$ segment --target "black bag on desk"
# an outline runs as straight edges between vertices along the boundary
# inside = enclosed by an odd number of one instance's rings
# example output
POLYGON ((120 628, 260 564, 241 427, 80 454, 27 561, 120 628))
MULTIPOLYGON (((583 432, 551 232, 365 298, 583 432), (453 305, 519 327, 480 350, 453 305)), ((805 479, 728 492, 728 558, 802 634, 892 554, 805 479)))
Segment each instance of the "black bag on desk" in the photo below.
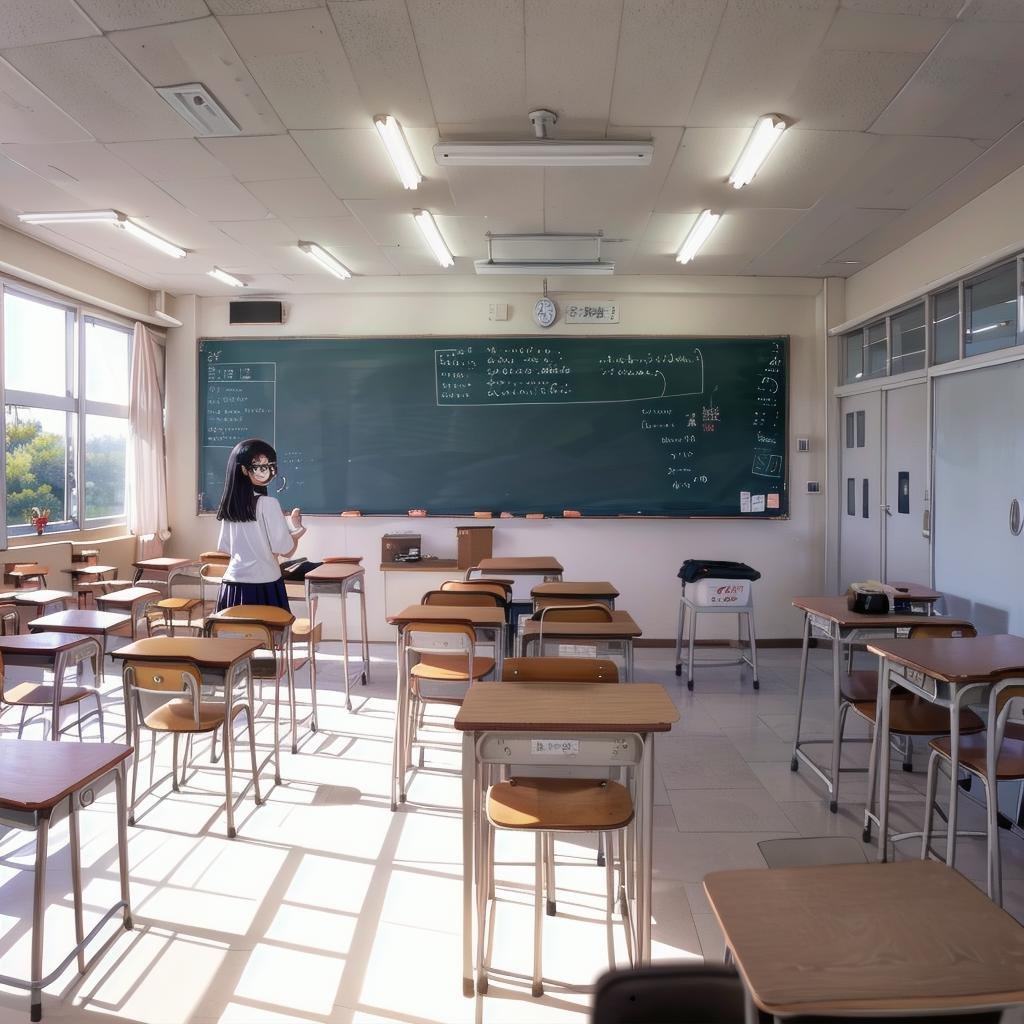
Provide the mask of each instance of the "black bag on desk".
POLYGON ((686 583, 692 583, 706 578, 725 579, 736 579, 754 581, 760 579, 761 574, 745 563, 730 561, 689 559, 684 562, 677 575, 686 583))
POLYGON ((287 582, 300 582, 305 580, 307 573, 322 565, 322 562, 311 561, 301 557, 282 562, 280 566, 283 579, 287 582))

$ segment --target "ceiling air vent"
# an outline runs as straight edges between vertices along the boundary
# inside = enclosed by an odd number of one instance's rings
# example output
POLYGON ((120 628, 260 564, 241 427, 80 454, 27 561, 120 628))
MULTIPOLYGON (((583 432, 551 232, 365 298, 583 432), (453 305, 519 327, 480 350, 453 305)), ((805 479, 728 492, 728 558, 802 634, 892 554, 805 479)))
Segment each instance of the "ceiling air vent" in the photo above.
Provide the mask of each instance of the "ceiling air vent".
POLYGON ((175 111, 181 117, 195 130, 197 135, 207 137, 223 136, 240 134, 241 129, 211 93, 200 82, 166 87, 161 87, 156 90, 175 111))

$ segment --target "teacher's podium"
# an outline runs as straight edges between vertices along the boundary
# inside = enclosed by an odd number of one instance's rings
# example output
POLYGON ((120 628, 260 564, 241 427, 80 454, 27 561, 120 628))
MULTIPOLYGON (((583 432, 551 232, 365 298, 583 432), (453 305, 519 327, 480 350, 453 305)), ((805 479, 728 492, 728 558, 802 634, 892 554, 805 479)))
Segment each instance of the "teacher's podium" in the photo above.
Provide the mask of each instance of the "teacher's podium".
POLYGON ((688 559, 677 573, 682 582, 677 633, 675 675, 681 677, 684 645, 687 649, 687 688, 694 690, 694 667, 716 667, 749 664, 753 673, 753 689, 759 689, 755 627, 754 623, 752 583, 760 578, 760 573, 744 563, 727 561, 688 559), (694 657, 698 617, 702 614, 737 614, 737 635, 740 654, 736 659, 695 662, 694 657), (745 618, 747 629, 747 652, 743 651, 743 624, 745 618))

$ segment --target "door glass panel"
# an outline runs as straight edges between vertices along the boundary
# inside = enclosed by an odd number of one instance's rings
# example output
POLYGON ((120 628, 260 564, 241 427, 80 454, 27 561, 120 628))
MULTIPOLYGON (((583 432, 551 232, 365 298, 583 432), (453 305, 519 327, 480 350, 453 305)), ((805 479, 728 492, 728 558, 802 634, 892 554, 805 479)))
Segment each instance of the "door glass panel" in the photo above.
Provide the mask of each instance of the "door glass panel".
POLYGON ((863 479, 862 492, 862 517, 866 519, 869 518, 869 482, 867 478, 863 479))
POLYGON ((942 364, 959 358, 959 289, 955 287, 934 296, 932 328, 933 340, 933 351, 932 360, 933 364, 942 364))
POLYGON ((891 374, 923 369, 925 364, 925 317, 924 304, 922 303, 891 317, 891 342, 892 346, 891 367, 891 374))
POLYGON ((846 440, 845 444, 846 448, 854 448, 855 427, 854 412, 849 412, 845 414, 846 440))
POLYGON ((1017 300, 1016 263, 1011 263, 966 282, 964 287, 966 322, 965 355, 969 356, 1013 346, 1017 343, 1017 300))
POLYGON ((866 415, 864 410, 856 411, 856 447, 860 448, 865 447, 866 441, 866 415))

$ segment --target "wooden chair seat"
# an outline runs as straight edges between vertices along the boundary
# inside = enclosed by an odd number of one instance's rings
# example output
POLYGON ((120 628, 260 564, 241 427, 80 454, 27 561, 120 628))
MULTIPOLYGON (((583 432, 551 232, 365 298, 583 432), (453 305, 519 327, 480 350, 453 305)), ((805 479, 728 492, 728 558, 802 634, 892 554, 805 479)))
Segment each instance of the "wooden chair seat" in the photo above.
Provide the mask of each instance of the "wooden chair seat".
POLYGON ((857 669, 843 676, 841 683, 841 692, 844 699, 853 702, 874 702, 877 697, 878 669, 857 669))
POLYGON ((199 598, 179 598, 169 597, 161 600, 155 603, 155 607, 172 611, 190 611, 202 603, 199 598))
MULTIPOLYGON (((33 707, 53 706, 55 689, 54 685, 29 682, 22 682, 4 691, 4 702, 13 705, 33 707)), ((94 697, 96 691, 89 688, 70 686, 62 686, 60 706, 65 706, 76 703, 87 697, 94 697)))
MULTIPOLYGON (((1024 778, 1024 725, 1012 722, 1007 724, 997 763, 997 780, 1004 781, 1024 778)), ((974 734, 960 737, 959 754, 960 765, 983 778, 986 772, 986 753, 987 739, 985 735, 974 734)), ((947 735, 931 740, 929 746, 950 760, 951 741, 947 735)))
MULTIPOLYGON (((297 618, 292 625, 291 631, 293 639, 304 643, 308 641, 310 637, 311 625, 309 618, 297 618)), ((313 640, 314 643, 319 643, 322 639, 323 624, 318 622, 315 626, 313 640)))
MULTIPOLYGON (((949 712, 945 707, 928 702, 904 691, 902 699, 890 701, 890 733, 914 736, 930 736, 948 732, 950 725, 949 712)), ((960 731, 962 735, 978 733, 984 729, 984 724, 977 714, 968 708, 960 712, 960 731)), ((853 701, 854 710, 871 723, 876 722, 877 706, 873 699, 869 701, 853 701)))
MULTIPOLYGON (((410 668, 410 674, 420 679, 435 681, 468 682, 468 661, 465 655, 423 654, 418 662, 410 668)), ((495 660, 489 657, 475 656, 473 660, 473 680, 479 680, 495 669, 495 660)))
POLYGON ((201 702, 199 706, 199 725, 196 724, 192 700, 173 700, 152 711, 143 718, 146 726, 157 731, 170 732, 204 732, 218 729, 223 725, 225 714, 223 704, 201 702))
POLYGON ((620 783, 610 780, 597 780, 529 777, 515 779, 493 785, 488 792, 486 808, 488 818, 492 824, 500 828, 540 831, 598 831, 624 828, 633 819, 634 807, 628 790, 620 783))

